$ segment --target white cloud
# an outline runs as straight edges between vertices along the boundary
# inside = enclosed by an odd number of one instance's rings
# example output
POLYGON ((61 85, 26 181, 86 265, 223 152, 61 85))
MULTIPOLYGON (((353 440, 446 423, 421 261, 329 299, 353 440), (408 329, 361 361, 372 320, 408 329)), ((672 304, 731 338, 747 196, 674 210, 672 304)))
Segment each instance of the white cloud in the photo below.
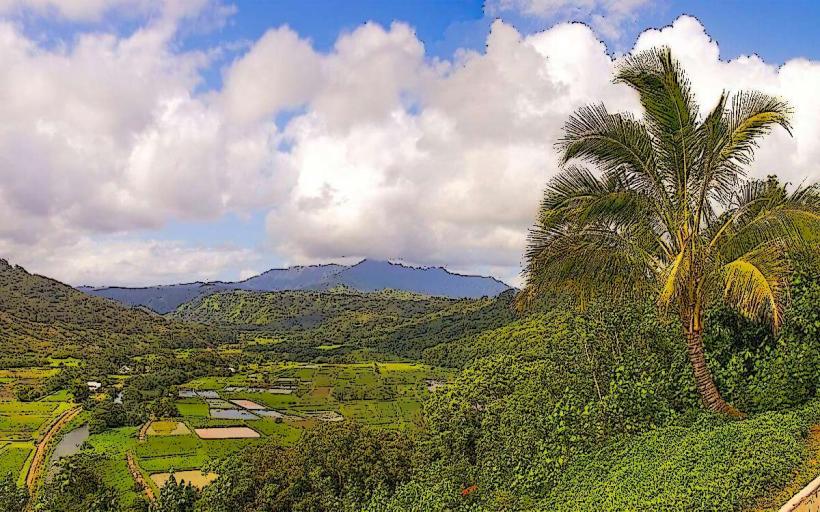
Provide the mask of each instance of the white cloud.
MULTIPOLYGON (((107 286, 145 284, 169 284, 183 282, 215 280, 224 277, 235 279, 245 274, 247 265, 259 265, 260 255, 252 250, 228 246, 198 247, 174 241, 152 240, 140 240, 122 237, 107 237, 100 239, 82 237, 62 244, 58 253, 46 247, 25 248, 31 253, 26 257, 25 265, 28 271, 52 277, 57 276, 65 282, 75 285, 107 286)), ((7 242, 0 240, 0 249, 4 253, 15 250, 7 242)), ((10 263, 23 263, 15 258, 10 263)))
POLYGON ((602 36, 615 39, 620 38, 623 25, 636 20, 638 12, 650 5, 650 0, 488 0, 485 4, 485 11, 492 16, 497 16, 512 13, 548 22, 565 21, 580 21, 589 23, 602 36))
POLYGON ((68 20, 74 22, 98 22, 108 15, 114 14, 132 19, 148 16, 162 17, 168 20, 175 20, 207 13, 211 20, 219 20, 234 12, 235 8, 218 3, 214 0, 0 0, 0 14, 10 16, 31 14, 68 20))
MULTIPOLYGON (((149 24, 127 37, 98 33, 85 34, 71 47, 42 48, 9 23, 0 23, 0 95, 11 100, 0 103, 0 252, 23 264, 38 264, 45 257, 57 278, 92 281, 84 269, 112 283, 127 274, 134 284, 187 275, 178 280, 196 279, 207 273, 231 272, 229 278, 259 267, 250 256, 230 250, 177 246, 149 251, 134 238, 118 239, 110 251, 87 241, 108 233, 137 233, 178 219, 203 220, 267 210, 267 233, 277 259, 294 264, 333 260, 345 257, 382 257, 467 271, 490 271, 513 282, 519 270, 525 239, 546 180, 559 171, 554 144, 569 113, 587 103, 602 101, 612 110, 639 111, 635 95, 624 86, 611 84, 614 63, 594 30, 581 24, 562 24, 525 38, 509 23, 495 21, 484 52, 460 51, 450 62, 427 58, 411 27, 397 22, 388 28, 369 23, 341 36, 330 51, 318 52, 307 39, 285 27, 270 30, 223 70, 223 88, 199 93, 203 71, 210 65, 209 52, 177 52, 167 23, 149 24), (284 111, 291 114, 288 122, 277 128, 273 119, 284 111), (129 263, 132 270, 146 265, 143 274, 116 271, 129 263), (105 265, 95 254, 113 261, 105 265)), ((642 34, 635 48, 668 43, 688 69, 704 109, 711 106, 722 89, 756 88, 787 97, 796 107, 794 139, 778 131, 763 143, 751 174, 761 177, 773 171, 795 182, 818 178, 820 101, 813 92, 820 86, 820 63, 795 59, 778 68, 752 56, 721 62, 717 46, 694 18, 682 17, 671 27, 642 34)))

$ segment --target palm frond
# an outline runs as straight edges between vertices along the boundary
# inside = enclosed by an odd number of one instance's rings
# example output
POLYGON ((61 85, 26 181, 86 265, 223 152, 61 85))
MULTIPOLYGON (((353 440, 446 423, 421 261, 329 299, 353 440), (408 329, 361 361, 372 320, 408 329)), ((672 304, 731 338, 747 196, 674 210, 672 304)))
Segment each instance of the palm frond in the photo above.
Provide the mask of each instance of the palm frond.
POLYGON ((783 246, 776 242, 772 242, 758 247, 728 263, 723 268, 724 296, 726 301, 734 306, 741 313, 750 318, 770 318, 774 327, 778 328, 782 322, 782 313, 787 296, 788 284, 788 265, 783 246))
POLYGON ((728 122, 729 130, 728 139, 722 148, 721 155, 723 160, 743 165, 751 164, 755 150, 758 146, 758 140, 771 132, 772 127, 779 125, 791 134, 790 118, 792 113, 791 107, 785 100, 755 91, 744 91, 733 96, 728 114, 728 122))
POLYGON ((603 105, 591 105, 580 108, 569 118, 564 127, 564 136, 558 141, 557 146, 562 153, 562 163, 565 164, 569 161, 576 158, 595 165, 604 172, 618 171, 632 175, 644 190, 665 196, 667 192, 656 170, 652 142, 644 125, 628 114, 610 114, 603 105))
POLYGON ((722 261, 729 261, 759 245, 776 240, 790 248, 801 246, 808 237, 820 235, 820 195, 816 187, 800 188, 789 194, 784 187, 773 181, 752 180, 745 183, 733 197, 730 208, 706 235, 709 240, 709 248, 720 252, 722 261))
POLYGON ((662 273, 661 281, 662 285, 659 293, 658 300, 659 304, 664 307, 668 307, 674 298, 678 297, 682 289, 681 285, 687 276, 689 269, 689 258, 687 258, 687 250, 690 246, 686 244, 683 248, 667 266, 662 273))
POLYGON ((696 156, 695 149, 696 125, 698 108, 688 80, 680 65, 673 57, 669 48, 663 47, 649 50, 627 57, 623 60, 616 73, 615 82, 627 84, 637 91, 654 145, 656 165, 661 173, 675 189, 677 200, 682 199, 685 194, 688 177, 696 156))
POLYGON ((569 291, 582 302, 599 293, 613 293, 625 297, 645 293, 654 285, 658 264, 655 254, 657 248, 653 233, 636 224, 626 227, 615 228, 594 224, 581 225, 571 221, 558 226, 537 226, 531 230, 525 255, 526 264, 524 273, 526 284, 522 297, 536 297, 559 291, 569 291))

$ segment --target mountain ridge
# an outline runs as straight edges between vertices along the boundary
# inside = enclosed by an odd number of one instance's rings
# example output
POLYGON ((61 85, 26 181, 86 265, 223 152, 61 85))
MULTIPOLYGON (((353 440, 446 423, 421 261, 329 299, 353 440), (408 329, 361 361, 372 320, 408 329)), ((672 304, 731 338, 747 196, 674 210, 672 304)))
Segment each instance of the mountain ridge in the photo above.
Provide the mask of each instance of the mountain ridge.
POLYGON ((130 306, 142 306, 163 314, 172 312, 186 302, 215 293, 234 290, 261 291, 311 290, 326 290, 339 286, 344 286, 358 291, 367 292, 390 289, 427 295, 454 298, 476 298, 484 296, 495 296, 512 288, 495 277, 458 274, 441 267, 419 267, 386 261, 370 259, 364 259, 353 265, 323 264, 271 269, 240 281, 199 281, 185 283, 138 287, 110 286, 97 287, 83 286, 76 288, 86 293, 115 300, 130 306))
POLYGON ((20 265, 11 266, 6 260, 0 260, 0 367, 11 367, 22 364, 39 364, 45 355, 59 353, 65 355, 80 356, 114 349, 117 353, 132 354, 163 347, 167 348, 178 347, 209 346, 229 339, 227 333, 213 327, 183 322, 98 297, 91 296, 53 278, 29 272, 20 265))

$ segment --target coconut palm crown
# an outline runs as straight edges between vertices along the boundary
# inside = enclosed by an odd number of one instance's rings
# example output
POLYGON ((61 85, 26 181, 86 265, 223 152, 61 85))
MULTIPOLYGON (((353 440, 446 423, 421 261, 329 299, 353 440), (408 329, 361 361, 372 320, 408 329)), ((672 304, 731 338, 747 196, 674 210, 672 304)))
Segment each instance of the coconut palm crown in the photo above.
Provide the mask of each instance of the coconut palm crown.
POLYGON ((767 318, 775 329, 780 326, 788 293, 788 250, 804 241, 807 233, 820 231, 820 201, 817 186, 799 187, 790 193, 775 181, 744 180, 744 168, 750 164, 759 139, 778 126, 790 132, 790 106, 781 99, 757 92, 724 93, 706 117, 701 116, 685 73, 668 48, 658 48, 626 57, 616 70, 615 82, 626 84, 637 92, 644 112, 642 120, 627 114, 609 113, 603 105, 584 106, 569 118, 557 147, 561 151, 563 170, 548 183, 537 221, 529 235, 524 276, 526 284, 518 299, 521 307, 557 290, 567 290, 582 303, 601 292, 622 298, 654 294, 662 310, 679 316, 697 388, 706 409, 735 415, 739 413, 722 398, 706 361, 703 343, 704 309, 720 299, 750 317, 767 318), (571 162, 584 162, 598 168, 596 174, 571 162))

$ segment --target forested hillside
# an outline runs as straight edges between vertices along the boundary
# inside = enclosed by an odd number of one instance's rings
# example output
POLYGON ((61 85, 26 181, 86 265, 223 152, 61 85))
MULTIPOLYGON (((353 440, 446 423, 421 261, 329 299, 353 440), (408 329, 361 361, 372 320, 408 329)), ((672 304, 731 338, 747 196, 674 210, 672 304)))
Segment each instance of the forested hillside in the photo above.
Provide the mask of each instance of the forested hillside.
POLYGON ((230 339, 219 329, 168 319, 146 311, 128 308, 110 300, 90 296, 55 280, 29 273, 20 266, 12 266, 0 259, 0 346, 4 366, 10 366, 46 355, 86 357, 93 352, 111 348, 130 354, 143 352, 153 346, 162 347, 203 346, 230 339))
POLYGON ((232 327, 245 339, 260 339, 255 349, 304 359, 322 355, 315 347, 341 345, 337 350, 342 353, 361 348, 415 358, 426 348, 499 327, 513 320, 512 291, 505 292, 498 297, 475 299, 455 299, 427 296, 389 290, 369 293, 338 287, 326 292, 308 291, 256 292, 237 291, 209 295, 182 305, 171 316, 176 319, 232 327))

